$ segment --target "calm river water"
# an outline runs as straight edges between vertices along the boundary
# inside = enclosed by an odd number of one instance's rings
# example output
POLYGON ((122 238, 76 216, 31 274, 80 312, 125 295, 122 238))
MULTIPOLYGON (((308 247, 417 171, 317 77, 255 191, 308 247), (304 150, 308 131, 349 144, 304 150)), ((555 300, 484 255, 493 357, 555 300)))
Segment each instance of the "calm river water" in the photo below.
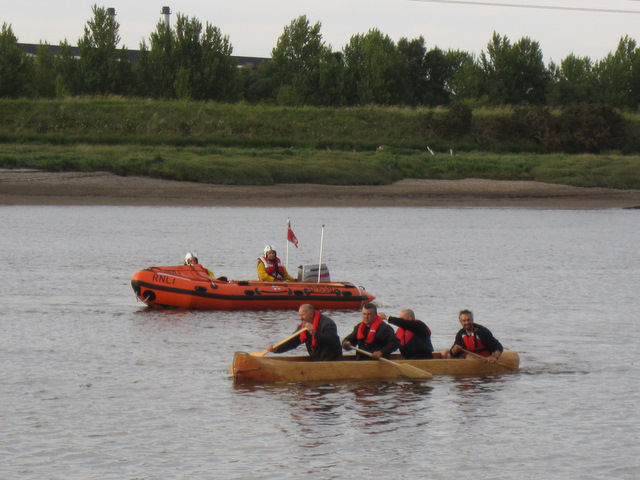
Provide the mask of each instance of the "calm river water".
MULTIPOLYGON (((273 208, 53 207, 0 207, 2 333, 0 337, 0 479, 322 478, 555 479, 634 479, 640 477, 640 348, 635 340, 640 284, 640 212, 631 210, 572 211, 568 210, 392 208, 273 208), (456 312, 467 307, 509 348, 519 351, 523 372, 479 378, 437 377, 423 384, 409 381, 246 386, 233 384, 228 370, 234 351, 257 351, 288 336, 298 322, 295 312, 233 312, 149 311, 136 301, 129 283, 132 273, 147 266, 178 264, 188 250, 195 250, 205 266, 232 279, 254 278, 256 259, 267 242, 275 245, 284 260, 287 216, 301 245, 288 251, 290 268, 318 261, 322 229, 325 224, 323 262, 329 265, 332 280, 350 280, 377 295, 376 304, 388 315, 410 306, 432 329, 435 349, 449 347, 459 326, 456 312)), ((359 312, 330 312, 344 337, 360 319, 359 312)))

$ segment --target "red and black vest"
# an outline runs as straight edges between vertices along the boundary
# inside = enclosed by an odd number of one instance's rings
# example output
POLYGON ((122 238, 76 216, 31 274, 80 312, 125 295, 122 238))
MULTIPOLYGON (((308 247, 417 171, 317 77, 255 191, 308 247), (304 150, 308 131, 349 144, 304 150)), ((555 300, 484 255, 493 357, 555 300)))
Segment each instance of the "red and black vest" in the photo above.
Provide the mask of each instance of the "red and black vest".
POLYGON ((463 334, 462 339, 465 349, 482 356, 487 357, 491 354, 478 336, 477 336, 474 331, 471 335, 463 334))
POLYGON ((407 345, 414 335, 414 333, 408 330, 406 330, 401 327, 399 327, 396 332, 396 336, 400 341, 401 346, 403 346, 407 345))
MULTIPOLYGON (((313 322, 312 321, 314 331, 318 331, 319 326, 319 322, 321 314, 319 311, 315 311, 314 315, 313 322)), ((305 343, 307 339, 307 335, 308 333, 309 332, 305 331, 300 334, 300 339, 302 343, 305 343)), ((312 338, 311 348, 314 349, 317 345, 317 341, 315 335, 312 338)))
POLYGON ((279 277, 283 277, 283 273, 284 269, 280 260, 277 256, 275 262, 275 263, 270 261, 265 257, 259 257, 259 259, 263 264, 265 268, 265 272, 269 275, 275 278, 279 277))
MULTIPOLYGON (((371 325, 364 344, 370 344, 374 342, 375 337, 377 330, 382 323, 381 317, 377 316, 373 323, 371 325)), ((357 336, 358 340, 365 338, 364 333, 366 326, 363 321, 361 322, 358 329, 357 336)))

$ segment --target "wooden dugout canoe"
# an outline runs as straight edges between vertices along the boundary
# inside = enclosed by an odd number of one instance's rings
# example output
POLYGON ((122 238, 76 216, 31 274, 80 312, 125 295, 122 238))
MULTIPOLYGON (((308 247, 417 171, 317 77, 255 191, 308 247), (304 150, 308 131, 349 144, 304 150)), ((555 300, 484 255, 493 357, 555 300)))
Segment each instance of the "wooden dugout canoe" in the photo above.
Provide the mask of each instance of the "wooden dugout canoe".
POLYGON ((375 298, 363 288, 348 282, 272 282, 255 280, 233 281, 218 280, 208 275, 206 269, 201 265, 186 266, 149 267, 134 274, 131 281, 132 288, 139 300, 154 308, 182 308, 208 310, 256 310, 297 309, 303 304, 311 304, 317 309, 358 309, 375 298))
MULTIPOLYGON (((230 369, 235 381, 274 382, 324 381, 403 378, 398 369, 387 362, 375 361, 356 361, 354 355, 346 355, 342 361, 326 362, 311 362, 307 356, 277 356, 261 357, 242 352, 236 352, 230 369)), ((515 371, 519 370, 519 354, 512 350, 505 350, 500 359, 500 365, 476 359, 441 359, 439 353, 434 353, 434 360, 404 360, 398 355, 393 355, 391 359, 395 362, 408 364, 437 375, 476 376, 487 374, 515 371)))

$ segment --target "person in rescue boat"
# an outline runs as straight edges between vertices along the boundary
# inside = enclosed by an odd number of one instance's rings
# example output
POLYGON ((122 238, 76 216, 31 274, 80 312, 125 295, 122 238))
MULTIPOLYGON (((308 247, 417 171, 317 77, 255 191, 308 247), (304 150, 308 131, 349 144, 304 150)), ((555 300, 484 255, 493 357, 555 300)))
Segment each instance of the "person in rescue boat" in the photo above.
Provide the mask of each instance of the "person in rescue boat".
POLYGON ((474 323, 473 312, 467 309, 459 311, 459 320, 462 327, 457 333, 455 339, 454 344, 449 350, 445 349, 442 353, 442 358, 448 358, 464 356, 466 358, 472 356, 464 353, 463 349, 485 357, 489 363, 495 363, 500 357, 503 351, 503 347, 499 341, 495 338, 490 330, 480 324, 474 323))
MULTIPOLYGON (((392 327, 384 321, 377 313, 377 307, 371 303, 363 305, 362 314, 362 322, 358 323, 350 334, 343 339, 342 346, 347 352, 354 345, 361 349, 372 353, 373 358, 378 359, 381 357, 389 358, 392 352, 398 349, 400 345, 400 341, 396 336, 392 327)), ((356 353, 356 360, 370 360, 368 356, 356 353)))
POLYGON ((378 314, 383 320, 387 320, 389 324, 399 326, 395 333, 400 342, 400 351, 404 359, 433 359, 433 348, 431 340, 431 332, 427 325, 422 321, 416 319, 413 310, 409 309, 404 309, 399 313, 398 317, 388 317, 383 313, 378 314))
MULTIPOLYGON (((191 252, 187 252, 185 256, 184 265, 189 265, 191 266, 199 264, 198 259, 196 254, 191 252)), ((215 278, 214 274, 211 270, 204 267, 208 275, 214 278, 215 278)), ((227 281, 227 277, 223 276, 217 278, 217 280, 223 281, 227 281)))
POLYGON ((293 349, 304 343, 306 346, 311 361, 333 361, 342 359, 342 351, 339 337, 337 331, 337 326, 333 320, 319 311, 309 304, 303 304, 298 311, 300 322, 300 326, 295 330, 298 331, 306 327, 308 330, 295 337, 276 348, 272 345, 268 347, 268 351, 274 353, 282 353, 293 349))
POLYGON ((270 245, 266 245, 264 249, 263 256, 258 258, 257 271, 259 279, 263 281, 297 281, 294 277, 290 276, 285 267, 277 256, 275 249, 270 245))

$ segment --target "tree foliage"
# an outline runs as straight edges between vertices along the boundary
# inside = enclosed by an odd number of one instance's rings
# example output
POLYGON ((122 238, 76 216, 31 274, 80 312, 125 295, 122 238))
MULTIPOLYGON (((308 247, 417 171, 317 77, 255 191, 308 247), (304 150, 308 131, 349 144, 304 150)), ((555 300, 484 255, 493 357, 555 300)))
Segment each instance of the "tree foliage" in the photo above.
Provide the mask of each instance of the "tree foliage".
POLYGON ((162 21, 157 24, 156 31, 151 34, 149 48, 144 41, 141 47, 138 75, 143 85, 147 85, 153 98, 177 98, 187 100, 200 100, 237 101, 240 94, 237 83, 238 75, 236 67, 231 58, 232 48, 228 38, 222 34, 218 28, 207 23, 204 27, 197 19, 178 14, 174 31, 162 21))
POLYGON ((487 81, 482 68, 474 56, 467 54, 463 54, 459 56, 459 65, 450 78, 452 95, 457 102, 474 103, 481 105, 488 102, 487 87, 487 81))
POLYGON ((93 4, 91 18, 85 25, 84 34, 78 41, 78 56, 65 39, 54 54, 46 43, 39 45, 34 56, 26 55, 9 25, 4 24, 0 36, 0 97, 44 97, 79 95, 118 95, 156 98, 227 102, 274 103, 285 105, 344 106, 373 104, 411 106, 447 106, 464 104, 469 107, 502 105, 559 107, 587 103, 596 103, 633 111, 640 107, 640 49, 629 35, 621 37, 617 49, 600 60, 570 55, 558 62, 545 66, 539 44, 526 36, 515 41, 494 32, 484 51, 478 56, 463 51, 428 48, 424 37, 400 39, 397 43, 377 29, 355 35, 337 52, 323 41, 320 22, 314 24, 304 15, 292 20, 279 37, 268 61, 238 68, 229 39, 216 26, 179 14, 173 28, 161 21, 147 39, 142 42, 134 61, 124 46, 120 47, 119 25, 106 9, 93 4))
POLYGON ((112 15, 107 14, 107 9, 93 5, 92 10, 94 17, 88 21, 84 29, 84 36, 77 42, 80 54, 79 65, 79 71, 83 82, 82 93, 103 95, 108 93, 125 94, 131 69, 125 47, 118 51, 117 46, 120 41, 120 37, 118 33, 119 25, 112 15))
POLYGON ((71 50, 71 47, 66 41, 60 44, 60 49, 55 61, 55 91, 57 97, 64 97, 83 93, 81 87, 81 76, 79 73, 79 63, 74 57, 71 50))
POLYGON ((595 64, 594 71, 597 88, 595 94, 598 101, 617 107, 637 107, 640 101, 639 95, 640 89, 638 82, 640 78, 640 51, 637 47, 635 41, 626 36, 621 39, 615 52, 609 54, 602 60, 595 64))
POLYGON ((481 65, 487 80, 488 94, 492 102, 497 104, 534 105, 541 104, 545 102, 549 79, 549 74, 543 62, 543 56, 538 43, 525 36, 512 46, 509 39, 494 32, 491 42, 487 46, 487 51, 481 54, 481 65))
POLYGON ((37 48, 37 52, 34 61, 34 73, 33 78, 34 96, 44 98, 53 98, 56 96, 55 83, 55 72, 56 58, 47 44, 40 44, 37 48))
POLYGON ((595 98, 596 84, 596 80, 593 71, 593 66, 590 57, 577 57, 572 54, 563 59, 559 67, 551 64, 550 71, 554 80, 548 101, 553 105, 569 105, 591 101, 595 98))
POLYGON ((10 25, 3 23, 2 30, 0 33, 0 97, 14 97, 27 96, 31 93, 30 90, 31 81, 33 74, 33 65, 31 60, 18 45, 17 38, 14 34, 10 25))
POLYGON ((331 105, 340 101, 340 91, 339 74, 342 67, 341 57, 334 55, 322 39, 320 22, 311 25, 307 17, 303 15, 292 21, 284 30, 272 52, 269 72, 272 77, 272 83, 274 87, 274 94, 278 103, 294 105, 331 105))
POLYGON ((344 90, 347 104, 352 105, 378 104, 383 105, 403 105, 411 103, 411 92, 409 81, 409 65, 406 57, 401 54, 393 41, 377 29, 373 29, 364 35, 354 35, 344 49, 344 90))

